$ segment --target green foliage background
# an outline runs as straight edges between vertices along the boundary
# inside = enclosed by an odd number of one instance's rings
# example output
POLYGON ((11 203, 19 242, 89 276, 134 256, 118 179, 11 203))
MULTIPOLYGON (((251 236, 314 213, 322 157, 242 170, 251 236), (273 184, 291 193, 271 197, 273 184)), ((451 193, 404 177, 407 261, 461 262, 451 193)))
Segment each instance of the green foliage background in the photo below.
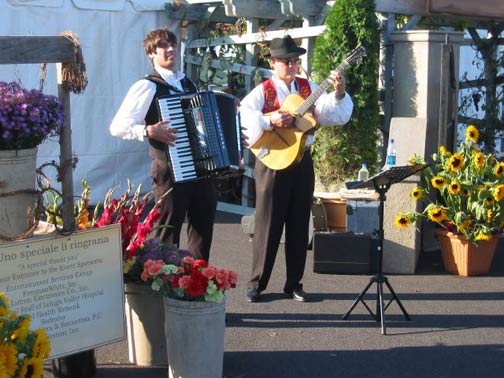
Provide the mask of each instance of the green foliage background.
POLYGON ((367 163, 371 173, 375 171, 378 158, 377 144, 379 124, 378 83, 380 28, 375 12, 375 4, 373 0, 338 0, 329 11, 325 24, 328 28, 316 40, 312 67, 314 81, 321 82, 341 63, 351 50, 361 44, 367 51, 367 55, 360 62, 349 67, 345 71, 347 93, 353 98, 354 108, 351 120, 343 126, 323 127, 317 131, 313 150, 316 174, 321 183, 326 187, 353 178, 363 162, 367 163))

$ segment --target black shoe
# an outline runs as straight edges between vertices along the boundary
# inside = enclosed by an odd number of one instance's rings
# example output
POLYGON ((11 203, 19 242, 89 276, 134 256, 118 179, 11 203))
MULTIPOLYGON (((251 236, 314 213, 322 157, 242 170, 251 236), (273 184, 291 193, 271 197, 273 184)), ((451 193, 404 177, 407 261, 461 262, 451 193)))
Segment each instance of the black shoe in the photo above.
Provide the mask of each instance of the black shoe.
POLYGON ((257 290, 253 288, 249 288, 247 291, 246 296, 248 302, 258 302, 260 299, 260 294, 257 290))
POLYGON ((286 293, 287 297, 296 301, 302 302, 306 302, 308 301, 308 297, 307 293, 302 290, 295 290, 292 292, 286 293))

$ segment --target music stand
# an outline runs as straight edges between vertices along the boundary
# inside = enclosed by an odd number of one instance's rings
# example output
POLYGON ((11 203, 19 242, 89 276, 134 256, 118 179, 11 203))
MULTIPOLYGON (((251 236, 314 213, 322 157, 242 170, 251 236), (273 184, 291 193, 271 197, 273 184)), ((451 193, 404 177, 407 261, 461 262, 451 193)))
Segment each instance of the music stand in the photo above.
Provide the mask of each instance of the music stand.
POLYGON ((383 247, 384 233, 383 226, 385 193, 388 191, 392 184, 400 182, 412 175, 426 168, 429 164, 416 164, 418 165, 395 166, 381 172, 365 181, 357 182, 348 189, 365 188, 374 188, 379 195, 380 204, 379 205, 379 226, 377 231, 378 241, 378 256, 377 273, 372 277, 367 285, 355 300, 349 310, 342 317, 343 320, 347 319, 350 314, 357 304, 361 302, 376 321, 381 321, 382 334, 386 334, 385 321, 385 311, 392 302, 396 301, 407 321, 411 319, 393 289, 387 278, 383 273, 382 265, 383 261, 383 247), (375 314, 365 302, 363 298, 367 291, 375 282, 377 285, 376 312, 375 314), (383 297, 383 283, 387 286, 393 298, 384 306, 383 297))

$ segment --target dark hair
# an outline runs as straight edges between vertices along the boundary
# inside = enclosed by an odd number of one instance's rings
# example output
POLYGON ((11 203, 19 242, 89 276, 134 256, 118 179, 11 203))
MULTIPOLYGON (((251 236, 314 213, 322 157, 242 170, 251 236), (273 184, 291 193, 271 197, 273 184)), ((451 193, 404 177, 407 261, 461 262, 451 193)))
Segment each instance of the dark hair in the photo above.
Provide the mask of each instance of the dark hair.
POLYGON ((144 41, 144 49, 146 54, 154 53, 159 44, 161 40, 165 40, 169 43, 177 44, 177 37, 172 31, 165 27, 161 27, 153 30, 146 34, 144 41))

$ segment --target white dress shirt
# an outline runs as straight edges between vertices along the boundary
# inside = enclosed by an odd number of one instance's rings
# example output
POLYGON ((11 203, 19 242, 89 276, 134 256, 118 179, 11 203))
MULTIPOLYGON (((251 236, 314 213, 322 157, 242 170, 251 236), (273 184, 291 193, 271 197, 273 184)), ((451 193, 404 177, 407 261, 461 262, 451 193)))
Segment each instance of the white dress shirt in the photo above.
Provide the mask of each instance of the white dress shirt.
MULTIPOLYGON (((272 129, 269 116, 263 115, 262 110, 265 102, 263 85, 259 84, 241 101, 240 112, 240 116, 244 134, 248 137, 248 145, 253 146, 261 136, 263 131, 272 129)), ((353 103, 347 92, 341 100, 336 99, 335 93, 323 93, 315 103, 314 116, 321 126, 343 125, 349 121, 353 110, 353 103)), ((290 94, 299 94, 297 86, 294 81, 289 89, 285 82, 273 77, 275 87, 279 103, 282 104, 286 97, 290 94)), ((314 135, 307 135, 307 144, 309 147, 313 142, 314 135)), ((309 82, 312 92, 319 86, 310 81, 309 82)))
MULTIPOLYGON (((127 140, 135 140, 144 141, 145 118, 156 92, 156 84, 149 80, 145 79, 141 79, 133 84, 130 88, 109 127, 110 133, 114 136, 127 140)), ((174 72, 157 66, 154 68, 167 83, 183 92, 181 81, 186 75, 179 71, 174 72)))

